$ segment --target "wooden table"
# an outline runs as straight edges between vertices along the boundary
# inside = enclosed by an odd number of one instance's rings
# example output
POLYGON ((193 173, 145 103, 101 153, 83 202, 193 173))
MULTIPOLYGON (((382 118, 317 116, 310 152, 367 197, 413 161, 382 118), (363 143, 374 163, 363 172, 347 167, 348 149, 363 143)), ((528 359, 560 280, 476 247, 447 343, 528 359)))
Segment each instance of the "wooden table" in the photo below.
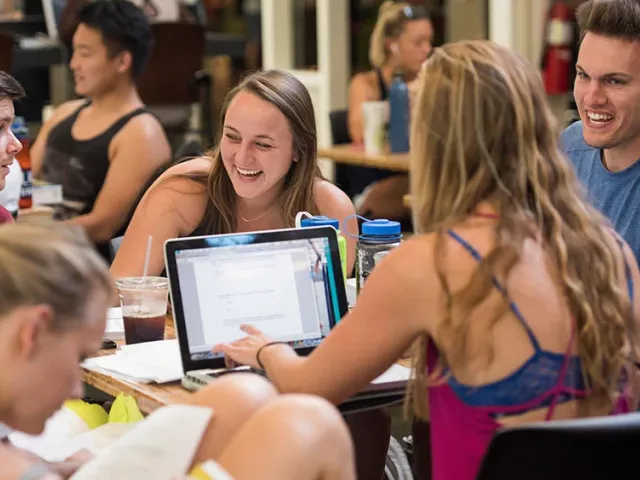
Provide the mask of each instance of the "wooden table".
MULTIPOLYGON (((83 368, 82 381, 107 394, 114 397, 121 393, 131 396, 137 400, 140 411, 144 414, 148 414, 161 407, 172 404, 187 403, 192 392, 182 387, 179 381, 160 385, 153 383, 148 384, 120 379, 107 374, 100 373, 83 368)), ((380 398, 358 400, 352 402, 348 401, 337 407, 344 413, 354 413, 359 411, 376 409, 400 403, 404 397, 404 388, 389 392, 380 398)), ((165 339, 175 339, 175 334, 174 320, 169 313, 166 318, 165 331, 165 339)), ((115 349, 99 350, 96 356, 103 356, 115 354, 115 349)), ((397 361, 401 365, 410 366, 410 362, 406 359, 397 361)), ((119 341, 118 344, 124 344, 124 341, 119 341)))
MULTIPOLYGON (((88 370, 83 368, 82 378, 83 382, 92 386, 105 393, 114 397, 121 393, 129 395, 135 398, 142 413, 147 414, 163 406, 171 404, 184 403, 189 399, 191 392, 183 388, 179 381, 160 385, 152 383, 147 384, 122 380, 112 376, 88 370)), ((175 339, 175 332, 173 319, 171 315, 167 315, 165 330, 165 339, 175 339)), ((113 354, 116 350, 100 350, 96 356, 104 356, 113 354)), ((123 344, 123 341, 118 343, 123 344)))
POLYGON ((365 153, 363 145, 347 144, 318 149, 318 157, 322 157, 327 158, 337 163, 367 167, 371 167, 396 171, 409 172, 409 154, 390 154, 372 155, 365 153))
POLYGON ((42 223, 46 224, 52 221, 53 217, 53 208, 45 205, 37 206, 27 209, 23 209, 19 210, 17 219, 16 220, 17 223, 24 223, 37 224, 42 223))

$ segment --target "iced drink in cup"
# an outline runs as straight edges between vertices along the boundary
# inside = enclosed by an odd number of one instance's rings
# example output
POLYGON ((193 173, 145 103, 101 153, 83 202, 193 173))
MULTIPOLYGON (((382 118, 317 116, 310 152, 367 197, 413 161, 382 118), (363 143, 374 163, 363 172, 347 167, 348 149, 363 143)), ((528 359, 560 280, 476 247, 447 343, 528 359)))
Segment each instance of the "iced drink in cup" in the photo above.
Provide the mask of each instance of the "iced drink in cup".
POLYGON ((386 137, 386 126, 388 121, 389 109, 389 105, 387 101, 370 101, 362 103, 362 109, 364 126, 363 137, 364 141, 365 153, 373 155, 381 154, 385 151, 386 137))
POLYGON ((167 312, 168 286, 167 278, 160 277, 128 277, 116 280, 115 284, 118 290, 124 323, 126 344, 132 344, 151 341, 164 340, 165 317, 167 312))

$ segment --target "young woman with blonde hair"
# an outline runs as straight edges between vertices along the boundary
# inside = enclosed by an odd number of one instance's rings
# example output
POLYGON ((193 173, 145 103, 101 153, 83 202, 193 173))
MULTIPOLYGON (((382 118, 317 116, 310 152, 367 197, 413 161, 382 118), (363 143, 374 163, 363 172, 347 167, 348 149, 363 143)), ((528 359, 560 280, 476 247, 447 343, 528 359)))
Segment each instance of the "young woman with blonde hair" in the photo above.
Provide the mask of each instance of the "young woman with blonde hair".
MULTIPOLYGON (((406 82, 412 82, 432 48, 434 32, 431 18, 425 7, 412 5, 406 2, 385 1, 380 7, 377 21, 370 38, 369 60, 374 69, 354 76, 349 87, 348 122, 348 130, 351 141, 360 145, 364 138, 364 121, 362 108, 363 102, 387 100, 394 71, 400 70, 404 73, 406 82)), ((408 175, 387 170, 346 165, 336 165, 336 182, 356 204, 359 214, 372 218, 389 218, 402 221, 406 228, 410 229, 409 212, 403 204, 402 198, 408 191, 408 175)))
POLYGON ((370 38, 369 59, 373 70, 355 75, 351 82, 349 97, 349 131, 352 141, 358 143, 363 141, 362 103, 367 101, 386 100, 394 71, 398 69, 403 71, 408 82, 415 79, 421 66, 431 50, 434 32, 430 16, 424 7, 411 5, 405 2, 395 2, 387 0, 381 5, 376 23, 370 38))
POLYGON ((633 410, 637 402, 635 386, 625 380, 635 378, 638 341, 636 319, 640 318, 640 274, 632 253, 610 228, 606 220, 586 202, 571 167, 558 148, 559 131, 536 70, 515 52, 486 41, 465 41, 435 49, 420 76, 411 137, 411 186, 414 223, 418 234, 390 253, 369 277, 355 307, 309 357, 299 358, 287 345, 265 345, 270 341, 251 325, 243 328, 250 335, 234 343, 215 347, 237 362, 258 366, 258 360, 280 391, 315 393, 337 403, 354 394, 398 359, 413 342, 420 340, 410 398, 415 412, 422 418, 430 417, 434 480, 473 480, 493 434, 502 426, 546 420, 601 415, 633 410))
MULTIPOLYGON (((84 464, 68 465, 50 465, 13 446, 7 441, 5 429, 0 429, 0 478, 10 480, 54 480, 73 474, 73 479, 82 480, 152 478, 162 480, 185 478, 191 467, 208 460, 217 460, 218 479, 329 479, 354 480, 355 476, 352 446, 348 431, 336 409, 321 399, 304 396, 277 396, 273 387, 260 376, 241 374, 226 376, 193 395, 189 405, 174 405, 157 410, 104 452, 93 458, 86 454, 84 464), (181 435, 171 435, 177 424, 182 427, 181 435), (138 447, 144 451, 140 462, 134 451, 138 447), (149 458, 155 458, 156 465, 148 465, 149 458), (119 450, 126 450, 127 455, 118 455, 119 450), (158 438, 157 431, 166 433, 158 438)), ((107 267, 80 230, 62 226, 13 225, 0 228, 0 424, 30 434, 39 434, 43 430, 46 420, 58 410, 66 399, 83 396, 80 362, 99 350, 104 331, 107 307, 112 295, 112 282, 107 267)))

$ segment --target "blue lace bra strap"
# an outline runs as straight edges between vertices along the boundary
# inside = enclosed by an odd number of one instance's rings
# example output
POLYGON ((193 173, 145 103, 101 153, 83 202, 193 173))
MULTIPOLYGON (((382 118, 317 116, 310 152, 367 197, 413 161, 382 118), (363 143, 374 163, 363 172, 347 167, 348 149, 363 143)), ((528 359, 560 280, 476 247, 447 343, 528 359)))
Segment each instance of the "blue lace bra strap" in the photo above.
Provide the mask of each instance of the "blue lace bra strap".
MULTIPOLYGON (((510 298, 506 289, 498 280, 495 276, 491 278, 495 287, 503 296, 509 304, 511 310, 521 323, 527 334, 535 350, 540 352, 541 348, 539 343, 518 307, 510 298)), ((462 246, 478 262, 482 262, 482 256, 476 249, 457 233, 449 229, 447 231, 448 235, 462 246)))

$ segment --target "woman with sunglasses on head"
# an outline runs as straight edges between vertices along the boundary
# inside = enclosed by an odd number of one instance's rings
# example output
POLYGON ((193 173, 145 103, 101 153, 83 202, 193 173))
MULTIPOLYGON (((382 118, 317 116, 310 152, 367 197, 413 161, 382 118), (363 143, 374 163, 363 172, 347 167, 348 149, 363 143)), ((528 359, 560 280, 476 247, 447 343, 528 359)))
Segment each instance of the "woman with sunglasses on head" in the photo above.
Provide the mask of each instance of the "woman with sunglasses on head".
MULTIPOLYGON (((348 130, 351 141, 360 145, 364 138, 364 122, 363 103, 371 101, 388 101, 389 91, 395 71, 401 71, 409 84, 414 81, 421 66, 431 52, 434 33, 434 27, 429 13, 425 7, 403 2, 385 1, 380 8, 378 18, 370 38, 369 58, 373 69, 354 76, 349 87, 348 130)), ((387 170, 347 165, 336 165, 336 183, 355 201, 359 214, 376 218, 390 218, 402 221, 410 230, 409 213, 401 201, 408 188, 408 175, 387 170)))

